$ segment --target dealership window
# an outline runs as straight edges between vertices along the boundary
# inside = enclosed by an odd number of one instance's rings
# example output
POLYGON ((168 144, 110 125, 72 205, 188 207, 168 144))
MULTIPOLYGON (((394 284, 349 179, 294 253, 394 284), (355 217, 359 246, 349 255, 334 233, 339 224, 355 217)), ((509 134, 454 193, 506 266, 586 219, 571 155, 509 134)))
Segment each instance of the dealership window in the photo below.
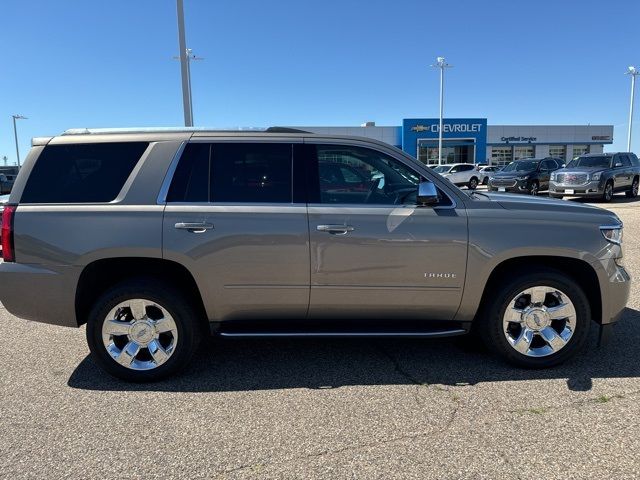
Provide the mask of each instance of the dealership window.
POLYGON ((551 145, 549 148, 549 156, 552 157, 561 159, 563 162, 566 158, 566 145, 551 145))
POLYGON ((513 160, 513 148, 510 146, 497 146, 491 147, 491 155, 490 159, 492 165, 505 165, 509 163, 513 160))
POLYGON ((525 158, 533 158, 535 155, 535 149, 533 145, 528 145, 524 146, 514 146, 514 155, 513 160, 517 160, 525 158))
POLYGON ((574 159, 575 157, 583 155, 589 153, 589 145, 574 145, 573 148, 573 155, 574 159))
MULTIPOLYGON (((455 139, 443 140, 442 159, 442 164, 465 163, 474 163, 475 153, 475 145, 473 140, 455 139)), ((420 139, 418 149, 418 159, 422 162, 428 165, 438 165, 438 140, 428 140, 420 139)))

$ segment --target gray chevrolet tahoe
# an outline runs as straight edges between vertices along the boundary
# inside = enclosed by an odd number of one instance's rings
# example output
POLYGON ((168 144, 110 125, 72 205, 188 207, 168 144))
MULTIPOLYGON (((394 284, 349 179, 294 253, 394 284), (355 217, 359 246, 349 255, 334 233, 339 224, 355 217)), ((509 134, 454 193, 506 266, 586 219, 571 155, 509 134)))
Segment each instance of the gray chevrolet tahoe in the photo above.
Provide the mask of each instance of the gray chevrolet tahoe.
POLYGON ((154 381, 185 367, 202 337, 211 333, 228 337, 273 336, 403 336, 438 337, 475 333, 492 350, 516 365, 533 368, 550 367, 574 355, 584 345, 592 321, 603 330, 618 319, 628 299, 630 279, 622 264, 622 224, 615 214, 593 207, 549 199, 461 191, 410 156, 386 144, 362 138, 320 135, 278 128, 246 132, 183 130, 112 131, 76 130, 51 138, 36 138, 3 212, 2 237, 4 260, 0 265, 0 299, 9 312, 29 320, 74 327, 86 324, 87 343, 97 364, 114 376, 133 381, 154 381))

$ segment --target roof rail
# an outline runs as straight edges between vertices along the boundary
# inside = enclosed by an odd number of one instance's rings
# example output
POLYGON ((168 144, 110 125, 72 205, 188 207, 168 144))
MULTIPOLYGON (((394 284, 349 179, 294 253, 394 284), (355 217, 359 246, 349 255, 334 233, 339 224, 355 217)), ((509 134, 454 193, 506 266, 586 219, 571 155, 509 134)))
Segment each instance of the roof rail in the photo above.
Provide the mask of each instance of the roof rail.
POLYGON ((198 127, 155 127, 141 128, 137 127, 129 128, 74 128, 65 130, 61 135, 80 135, 103 134, 140 133, 173 133, 214 132, 255 132, 278 133, 301 133, 310 134, 310 132, 288 127, 280 127, 274 126, 269 128, 257 127, 214 128, 198 127))
POLYGON ((295 128, 286 127, 272 126, 273 127, 268 127, 265 131, 265 132, 270 133, 297 133, 312 134, 312 132, 307 131, 295 128))

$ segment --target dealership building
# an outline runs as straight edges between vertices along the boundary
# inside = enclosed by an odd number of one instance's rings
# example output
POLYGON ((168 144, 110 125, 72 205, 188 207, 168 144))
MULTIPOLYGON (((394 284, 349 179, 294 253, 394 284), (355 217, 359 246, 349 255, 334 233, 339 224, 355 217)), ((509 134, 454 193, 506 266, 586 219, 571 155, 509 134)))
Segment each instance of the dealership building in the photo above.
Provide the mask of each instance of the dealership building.
MULTIPOLYGON (((502 165, 521 158, 551 156, 568 161, 576 156, 586 153, 602 153, 605 145, 613 143, 613 125, 487 125, 487 118, 446 118, 443 124, 443 163, 487 163, 502 165)), ((376 139, 397 147, 427 164, 438 163, 438 144, 439 120, 432 118, 422 119, 403 119, 401 126, 376 126, 374 122, 369 122, 359 127, 297 127, 314 133, 338 135, 353 135, 376 139)))

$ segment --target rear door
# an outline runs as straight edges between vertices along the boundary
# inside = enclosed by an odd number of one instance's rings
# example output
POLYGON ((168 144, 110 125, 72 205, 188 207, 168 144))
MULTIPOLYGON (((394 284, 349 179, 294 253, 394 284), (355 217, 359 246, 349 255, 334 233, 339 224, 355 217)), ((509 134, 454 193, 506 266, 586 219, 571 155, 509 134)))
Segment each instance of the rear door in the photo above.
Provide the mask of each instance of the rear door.
POLYGON ((309 314, 310 318, 415 319, 448 320, 453 318, 459 306, 464 282, 467 253, 467 217, 464 208, 457 206, 452 198, 441 192, 441 204, 436 207, 417 207, 415 194, 421 175, 405 163, 383 152, 355 144, 315 143, 311 147, 309 166, 309 222, 311 246, 311 294, 309 314), (336 191, 330 178, 323 177, 323 172, 337 165, 347 165, 359 172, 360 177, 367 178, 367 189, 355 188, 348 192, 336 191))
POLYGON ((614 190, 619 191, 624 190, 630 186, 631 182, 630 174, 631 172, 631 163, 625 154, 615 154, 613 160, 614 190))
POLYGON ((303 176, 301 181, 295 182, 293 177, 304 173, 295 164, 295 152, 302 145, 293 141, 244 141, 201 140, 187 144, 168 191, 163 224, 163 257, 186 266, 192 272, 201 291, 210 320, 305 318, 307 312, 309 297, 309 238, 303 176))
POLYGON ((624 183, 625 189, 630 188, 632 184, 634 175, 634 171, 631 158, 629 154, 621 154, 621 161, 622 161, 625 174, 625 185, 624 183))

